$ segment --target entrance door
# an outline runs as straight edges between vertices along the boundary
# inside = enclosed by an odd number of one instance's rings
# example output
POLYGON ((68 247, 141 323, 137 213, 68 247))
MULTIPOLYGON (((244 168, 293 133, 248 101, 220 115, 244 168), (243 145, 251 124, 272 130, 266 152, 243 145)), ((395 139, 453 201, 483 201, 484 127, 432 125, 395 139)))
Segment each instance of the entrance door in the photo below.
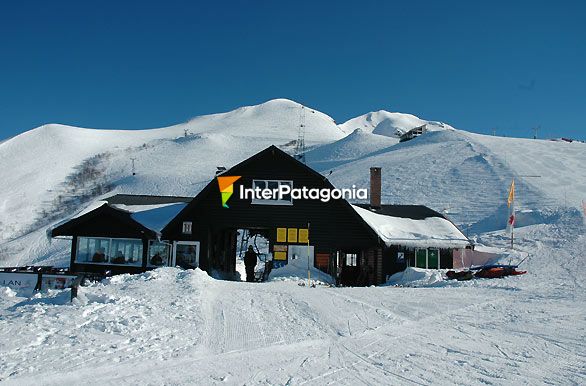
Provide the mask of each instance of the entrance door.
POLYGON ((415 266, 419 268, 430 269, 440 269, 440 253, 439 249, 435 248, 430 248, 428 249, 416 249, 415 256, 416 262, 415 260, 416 265, 415 266))
POLYGON ((190 269, 195 268, 199 266, 199 262, 200 242, 190 241, 176 241, 173 245, 173 260, 174 264, 183 268, 190 269))

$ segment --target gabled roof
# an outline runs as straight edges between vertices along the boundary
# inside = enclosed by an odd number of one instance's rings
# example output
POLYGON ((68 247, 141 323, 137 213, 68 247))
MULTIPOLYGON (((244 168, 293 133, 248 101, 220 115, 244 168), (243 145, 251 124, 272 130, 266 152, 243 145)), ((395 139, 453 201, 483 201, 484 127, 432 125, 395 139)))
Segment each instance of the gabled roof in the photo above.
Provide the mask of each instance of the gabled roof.
POLYGON ((135 205, 109 204, 103 201, 99 201, 88 207, 68 221, 61 224, 51 230, 51 237, 66 235, 71 235, 76 227, 104 214, 113 216, 122 222, 134 227, 143 232, 148 236, 154 238, 160 236, 161 229, 178 214, 187 204, 184 202, 177 202, 149 205, 135 205))
POLYGON ((100 206, 82 214, 56 227, 51 230, 51 237, 62 236, 71 236, 75 228, 93 219, 102 215, 110 215, 116 218, 121 222, 136 227, 136 229, 143 232, 150 237, 156 237, 157 233, 154 231, 146 227, 132 218, 130 212, 115 208, 110 206, 105 202, 100 206))
MULTIPOLYGON (((217 186, 217 177, 224 175, 241 175, 246 167, 257 160, 270 155, 278 156, 291 162, 303 169, 309 174, 321 179, 327 188, 334 188, 330 181, 323 175, 288 154, 273 144, 258 153, 246 159, 213 178, 199 193, 174 219, 170 221, 162 231, 164 233, 180 219, 183 213, 188 213, 195 205, 213 189, 217 186)), ((341 199, 343 205, 350 211, 351 215, 356 216, 357 221, 363 221, 351 208, 350 203, 341 199)), ((364 224, 368 232, 371 232, 374 238, 378 238, 375 232, 366 224, 364 224)))

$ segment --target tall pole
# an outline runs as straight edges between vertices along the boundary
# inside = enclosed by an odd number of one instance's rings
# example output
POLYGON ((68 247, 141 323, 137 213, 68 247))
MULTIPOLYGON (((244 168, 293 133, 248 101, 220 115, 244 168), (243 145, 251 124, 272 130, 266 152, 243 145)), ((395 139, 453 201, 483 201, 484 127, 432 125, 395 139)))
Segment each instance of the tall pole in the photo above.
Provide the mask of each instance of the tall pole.
POLYGON ((310 278, 310 247, 309 238, 310 224, 308 221, 307 228, 308 232, 307 243, 307 263, 308 281, 308 287, 312 286, 311 285, 310 278))

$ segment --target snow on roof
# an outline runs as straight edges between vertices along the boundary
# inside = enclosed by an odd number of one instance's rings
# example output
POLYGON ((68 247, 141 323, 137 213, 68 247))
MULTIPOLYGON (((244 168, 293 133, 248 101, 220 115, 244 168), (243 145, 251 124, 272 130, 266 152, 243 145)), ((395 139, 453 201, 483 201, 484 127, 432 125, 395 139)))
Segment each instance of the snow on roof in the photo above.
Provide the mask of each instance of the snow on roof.
POLYGON ((378 214, 355 205, 351 206, 378 235, 383 240, 387 246, 394 245, 399 245, 409 247, 429 247, 446 248, 463 247, 470 245, 470 241, 461 233, 455 225, 448 220, 442 217, 428 217, 424 219, 415 219, 378 214))
POLYGON ((173 203, 150 205, 110 205, 115 208, 126 211, 131 213, 131 218, 146 227, 158 233, 188 204, 184 202, 179 203, 173 203))

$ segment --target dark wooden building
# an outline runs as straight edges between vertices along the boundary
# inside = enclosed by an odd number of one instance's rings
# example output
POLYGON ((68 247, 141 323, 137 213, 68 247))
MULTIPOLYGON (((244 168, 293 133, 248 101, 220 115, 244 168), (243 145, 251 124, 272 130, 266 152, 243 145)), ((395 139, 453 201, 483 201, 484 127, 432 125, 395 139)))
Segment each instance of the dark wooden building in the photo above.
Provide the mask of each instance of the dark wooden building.
MULTIPOLYGON (((282 184, 310 189, 334 189, 333 185, 323 176, 276 147, 271 146, 228 170, 219 176, 241 176, 233 185, 234 193, 228 202, 229 208, 223 207, 217 176, 163 229, 163 236, 170 240, 191 240, 199 242, 200 249, 199 262, 202 269, 230 272, 235 270, 237 241, 237 231, 245 229, 263 234, 269 241, 275 263, 286 262, 294 254, 293 250, 306 250, 307 240, 312 250, 315 265, 325 271, 336 275, 343 267, 350 281, 356 281, 360 273, 360 259, 355 258, 364 254, 372 255, 372 266, 376 265, 375 258, 380 246, 378 236, 358 215, 346 200, 341 199, 324 202, 314 199, 257 200, 238 198, 241 186, 247 188, 256 186, 275 188, 282 184), (355 257, 346 259, 347 254, 355 257)), ((382 271, 373 271, 370 278, 363 281, 381 282, 383 276, 382 271)))
POLYGON ((132 195, 116 195, 98 203, 95 207, 52 229, 51 237, 70 237, 72 241, 70 271, 102 274, 108 272, 113 274, 124 273, 136 273, 161 266, 174 264, 171 244, 161 240, 161 228, 183 208, 191 198, 179 197, 132 195))
POLYGON ((117 197, 104 205, 54 229, 53 236, 66 235, 72 236, 71 270, 80 272, 109 269, 113 272, 138 272, 164 265, 178 265, 186 268, 199 267, 210 272, 234 273, 236 268, 238 231, 259 234, 267 239, 274 264, 277 268, 299 255, 307 259, 308 252, 315 267, 331 275, 337 283, 345 285, 366 285, 383 283, 388 275, 402 270, 409 265, 427 268, 450 268, 453 250, 470 244, 457 228, 440 214, 423 206, 393 206, 380 204, 380 168, 372 168, 371 173, 374 202, 368 205, 352 205, 345 199, 296 198, 294 194, 264 197, 248 195, 240 197, 243 189, 278 190, 283 186, 318 191, 335 189, 328 179, 276 147, 271 146, 218 175, 194 198, 169 198, 165 200, 140 196, 117 197), (429 222, 430 233, 437 233, 432 228, 437 225, 448 235, 445 239, 432 236, 422 238, 408 229, 416 223, 419 232, 422 222, 429 222), (105 261, 94 261, 94 255, 100 247, 109 251, 105 261), (119 245, 127 248, 121 253, 125 260, 115 260, 119 245), (393 237, 397 229, 408 238, 393 237), (174 205, 172 200, 178 200, 180 205, 174 205), (138 205, 142 211, 132 210, 138 205), (136 257, 128 259, 129 253, 136 257))

